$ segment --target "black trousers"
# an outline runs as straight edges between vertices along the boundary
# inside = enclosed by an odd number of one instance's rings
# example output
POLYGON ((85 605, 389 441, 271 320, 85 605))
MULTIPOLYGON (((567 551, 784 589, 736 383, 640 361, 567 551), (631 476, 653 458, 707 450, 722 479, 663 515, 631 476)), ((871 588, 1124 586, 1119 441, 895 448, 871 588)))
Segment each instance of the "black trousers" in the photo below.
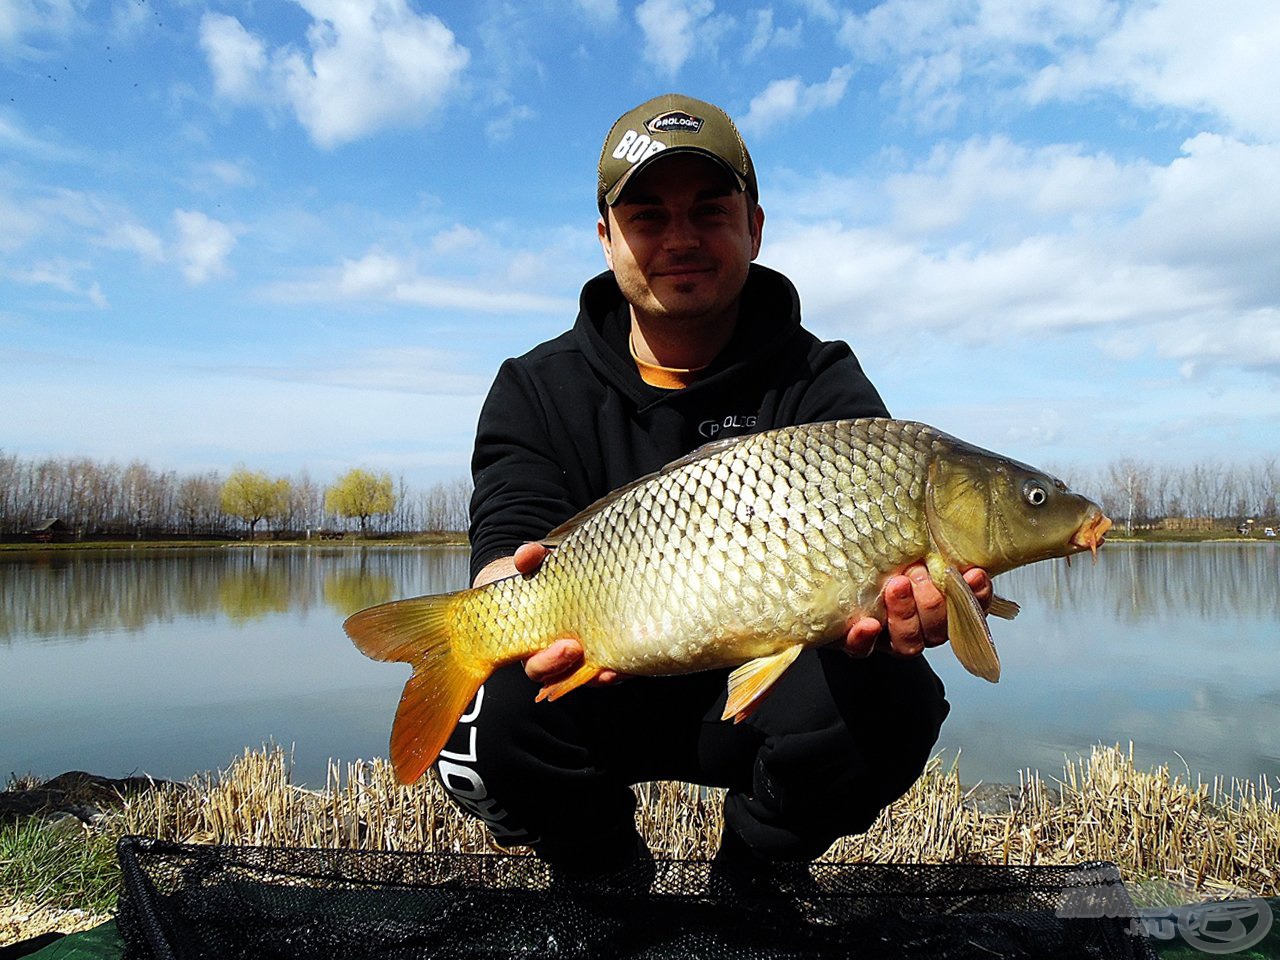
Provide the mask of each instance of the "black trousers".
POLYGON ((631 784, 654 780, 676 780, 726 788, 725 823, 758 857, 769 860, 810 860, 822 854, 835 839, 866 830, 882 809, 903 794, 923 771, 949 708, 942 684, 922 657, 900 659, 878 653, 858 661, 833 648, 804 651, 751 718, 739 724, 719 720, 726 698, 726 671, 713 671, 677 677, 631 679, 611 687, 579 689, 554 702, 534 703, 535 687, 518 664, 501 669, 482 687, 436 764, 445 788, 460 806, 485 820, 498 844, 531 845, 549 862, 571 868, 620 864, 634 856, 638 845, 631 784))

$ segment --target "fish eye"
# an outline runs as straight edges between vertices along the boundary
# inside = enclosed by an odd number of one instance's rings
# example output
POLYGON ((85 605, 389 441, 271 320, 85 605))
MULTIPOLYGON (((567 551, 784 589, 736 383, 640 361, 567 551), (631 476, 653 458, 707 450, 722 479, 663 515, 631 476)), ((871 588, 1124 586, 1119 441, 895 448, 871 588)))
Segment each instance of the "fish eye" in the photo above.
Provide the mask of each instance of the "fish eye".
POLYGON ((1042 484, 1034 480, 1027 480, 1023 486, 1023 494, 1024 498, 1031 506, 1036 507, 1042 506, 1048 500, 1048 493, 1042 484))

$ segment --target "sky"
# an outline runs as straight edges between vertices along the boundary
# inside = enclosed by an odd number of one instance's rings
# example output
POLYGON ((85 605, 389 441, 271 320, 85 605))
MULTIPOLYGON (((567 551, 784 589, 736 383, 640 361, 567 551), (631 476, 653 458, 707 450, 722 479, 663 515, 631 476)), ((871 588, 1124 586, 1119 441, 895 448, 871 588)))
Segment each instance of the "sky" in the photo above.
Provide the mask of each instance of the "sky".
POLYGON ((0 0, 0 451, 25 457, 82 456, 190 473, 246 467, 326 482, 355 465, 424 485, 465 475, 477 412, 499 364, 571 325, 581 284, 604 267, 595 231, 595 169, 603 136, 615 118, 648 97, 675 90, 720 104, 737 120, 756 162, 766 220, 760 262, 786 272, 800 289, 806 325, 822 338, 848 340, 892 411, 1034 464, 1091 469, 1125 457, 1160 463, 1249 462, 1280 455, 1280 6, 1273 0, 883 0, 642 0, 310 0, 231 3, 69 0, 0 0))

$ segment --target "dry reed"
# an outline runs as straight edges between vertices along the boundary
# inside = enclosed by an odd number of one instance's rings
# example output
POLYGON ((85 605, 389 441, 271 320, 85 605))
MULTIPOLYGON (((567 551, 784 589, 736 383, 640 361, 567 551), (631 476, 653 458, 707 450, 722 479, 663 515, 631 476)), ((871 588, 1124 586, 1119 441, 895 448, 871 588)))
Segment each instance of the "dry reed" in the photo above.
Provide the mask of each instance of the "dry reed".
MULTIPOLYGON (((1096 747, 1089 758, 1067 763, 1054 792, 1036 772, 1025 771, 1007 813, 980 813, 954 766, 946 770, 936 758, 910 792, 885 811, 866 834, 837 842, 823 859, 868 862, 957 862, 1030 865, 1105 860, 1118 864, 1125 879, 1179 896, 1280 895, 1280 813, 1272 786, 1264 780, 1186 784, 1165 767, 1140 772, 1129 749, 1096 747)), ((289 783, 289 759, 279 747, 244 752, 227 770, 180 787, 165 787, 129 800, 108 829, 186 842, 457 852, 498 852, 477 820, 459 814, 432 777, 406 788, 398 784, 387 762, 379 760, 330 765, 325 789, 310 792, 289 783)), ((657 857, 706 858, 715 852, 721 827, 720 792, 682 784, 662 783, 639 785, 637 823, 657 857)))

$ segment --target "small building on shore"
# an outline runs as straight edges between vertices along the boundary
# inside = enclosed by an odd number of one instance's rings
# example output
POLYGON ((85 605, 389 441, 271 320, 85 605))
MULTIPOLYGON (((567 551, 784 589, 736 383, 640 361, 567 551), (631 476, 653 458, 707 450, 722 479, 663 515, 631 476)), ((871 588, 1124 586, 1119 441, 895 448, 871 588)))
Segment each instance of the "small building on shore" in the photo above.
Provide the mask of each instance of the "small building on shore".
POLYGON ((70 528, 59 518, 46 518, 31 528, 28 532, 32 540, 39 543, 66 542, 72 539, 70 528))

